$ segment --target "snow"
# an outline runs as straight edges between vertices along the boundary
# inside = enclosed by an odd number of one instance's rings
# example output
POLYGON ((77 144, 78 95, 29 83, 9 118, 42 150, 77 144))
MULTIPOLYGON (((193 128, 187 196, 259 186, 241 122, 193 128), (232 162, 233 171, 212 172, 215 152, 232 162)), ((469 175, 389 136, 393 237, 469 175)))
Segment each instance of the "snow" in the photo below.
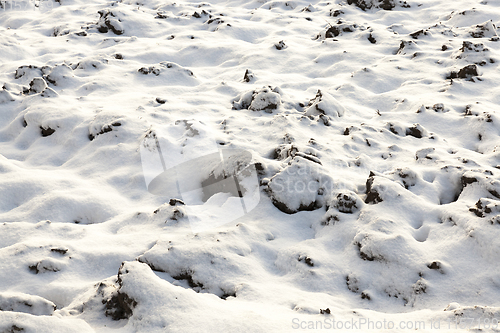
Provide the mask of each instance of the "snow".
POLYGON ((44 316, 52 315, 56 307, 55 304, 41 297, 28 295, 17 293, 4 293, 0 295, 0 308, 4 311, 8 311, 28 313, 35 315, 46 315, 44 316))
POLYGON ((396 329, 361 326, 359 332, 415 331, 398 324, 425 321, 420 332, 457 331, 457 321, 472 323, 470 328, 493 333, 495 320, 500 320, 500 119, 499 114, 500 4, 493 0, 425 0, 243 1, 239 0, 119 1, 50 0, 0 3, 0 332, 272 332, 313 331, 326 322, 394 322, 396 329))

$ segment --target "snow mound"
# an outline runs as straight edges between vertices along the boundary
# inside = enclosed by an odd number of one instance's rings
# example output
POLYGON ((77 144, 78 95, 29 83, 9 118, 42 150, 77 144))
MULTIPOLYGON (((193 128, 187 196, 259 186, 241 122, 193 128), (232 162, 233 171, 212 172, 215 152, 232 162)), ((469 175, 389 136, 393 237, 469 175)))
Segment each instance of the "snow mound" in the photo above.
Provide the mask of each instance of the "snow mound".
POLYGON ((491 20, 474 26, 469 30, 469 34, 474 38, 490 38, 497 37, 496 27, 495 26, 491 20))
POLYGON ((3 332, 48 333, 55 331, 73 333, 71 332, 90 333, 96 332, 84 320, 78 319, 63 319, 53 316, 35 316, 22 313, 0 312, 0 330, 3 332))
POLYGON ((296 156, 278 173, 269 180, 267 187, 269 195, 274 205, 283 212, 289 214, 293 214, 300 211, 311 211, 319 208, 324 205, 324 196, 329 194, 335 187, 333 180, 323 168, 318 164, 300 156, 296 156))
POLYGON ((233 101, 233 109, 237 110, 246 109, 254 111, 264 111, 268 113, 271 113, 278 108, 281 104, 281 97, 282 93, 279 87, 272 88, 271 86, 267 86, 257 90, 250 91, 243 93, 237 97, 233 101))
POLYGON ((9 91, 3 89, 1 90, 0 91, 0 104, 2 104, 14 101, 15 100, 9 91))

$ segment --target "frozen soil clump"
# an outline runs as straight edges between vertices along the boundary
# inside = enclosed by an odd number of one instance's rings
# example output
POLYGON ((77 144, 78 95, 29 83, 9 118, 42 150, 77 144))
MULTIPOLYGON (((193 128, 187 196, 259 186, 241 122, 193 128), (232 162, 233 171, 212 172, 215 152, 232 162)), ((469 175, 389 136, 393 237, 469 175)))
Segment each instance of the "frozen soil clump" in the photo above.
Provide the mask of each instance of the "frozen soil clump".
POLYGON ((287 164, 288 165, 277 174, 271 178, 267 186, 267 190, 274 206, 284 213, 291 214, 301 211, 311 211, 319 208, 323 206, 325 201, 324 196, 331 185, 333 180, 329 177, 319 164, 298 156, 297 156, 287 164))
POLYGON ((114 320, 129 319, 133 314, 133 309, 139 304, 126 293, 121 290, 123 286, 123 281, 122 276, 128 273, 128 271, 124 263, 123 263, 119 270, 118 274, 118 278, 117 282, 119 286, 118 290, 114 293, 111 296, 106 302, 105 300, 106 308, 105 314, 114 320))

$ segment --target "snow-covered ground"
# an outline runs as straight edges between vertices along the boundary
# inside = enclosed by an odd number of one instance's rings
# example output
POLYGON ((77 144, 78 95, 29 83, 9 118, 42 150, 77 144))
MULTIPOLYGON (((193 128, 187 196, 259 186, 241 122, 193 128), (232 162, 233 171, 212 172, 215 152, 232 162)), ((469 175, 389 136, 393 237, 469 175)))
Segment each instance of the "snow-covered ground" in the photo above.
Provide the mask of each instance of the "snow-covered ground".
POLYGON ((293 332, 297 331, 424 332, 475 330, 485 332, 500 331, 500 69, 500 2, 496 0, 408 0, 254 1, 232 0, 192 1, 11 0, 0 2, 0 142, 0 332, 293 332))

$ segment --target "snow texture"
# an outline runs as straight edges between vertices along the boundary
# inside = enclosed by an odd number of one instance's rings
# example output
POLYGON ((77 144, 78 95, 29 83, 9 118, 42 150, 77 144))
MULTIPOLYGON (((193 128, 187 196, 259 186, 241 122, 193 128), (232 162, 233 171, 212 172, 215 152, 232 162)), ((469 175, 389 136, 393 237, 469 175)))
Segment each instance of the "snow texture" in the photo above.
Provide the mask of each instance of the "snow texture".
POLYGON ((300 0, 118 1, 49 0, 0 2, 0 332, 271 332, 316 331, 318 321, 394 321, 396 329, 361 328, 359 332, 437 332, 431 324, 440 322, 442 331, 455 331, 456 320, 473 321, 469 331, 497 332, 484 321, 500 321, 500 70, 500 6, 497 0, 362 0, 304 1, 300 0), (419 330, 397 328, 400 322, 426 322, 419 330))

